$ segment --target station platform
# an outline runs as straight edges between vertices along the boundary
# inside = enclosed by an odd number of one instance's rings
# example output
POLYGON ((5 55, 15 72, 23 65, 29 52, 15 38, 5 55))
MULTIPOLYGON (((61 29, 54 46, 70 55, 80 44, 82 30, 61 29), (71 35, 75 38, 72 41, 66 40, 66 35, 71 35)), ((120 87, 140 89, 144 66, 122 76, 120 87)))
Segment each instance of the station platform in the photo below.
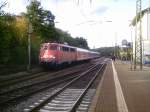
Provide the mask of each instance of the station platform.
POLYGON ((143 70, 140 70, 140 68, 138 66, 136 70, 131 70, 131 64, 127 62, 123 62, 118 60, 114 62, 111 61, 111 59, 107 65, 102 78, 99 84, 97 89, 96 94, 93 99, 92 103, 89 109, 89 112, 150 112, 150 67, 144 66, 143 65, 143 70))

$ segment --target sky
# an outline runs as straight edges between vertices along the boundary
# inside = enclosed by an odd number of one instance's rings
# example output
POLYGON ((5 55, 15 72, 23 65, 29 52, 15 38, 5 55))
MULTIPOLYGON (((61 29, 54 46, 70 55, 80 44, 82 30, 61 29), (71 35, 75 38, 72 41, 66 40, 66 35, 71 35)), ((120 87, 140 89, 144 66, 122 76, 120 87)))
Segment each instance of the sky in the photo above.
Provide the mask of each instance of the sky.
MULTIPOLYGON (((103 47, 114 46, 115 44, 120 45, 122 40, 125 39, 129 41, 131 41, 131 29, 129 25, 136 14, 136 0, 40 0, 43 8, 51 11, 55 16, 55 25, 56 27, 68 32, 71 36, 76 37, 84 37, 87 41, 90 48, 96 48, 103 47)), ((29 3, 30 0, 7 0, 8 2, 7 6, 5 7, 5 11, 15 14, 18 14, 22 12, 26 12, 26 7, 29 3)), ((142 3, 142 9, 144 9, 150 6, 150 0, 143 0, 142 3)), ((0 0, 0 1, 4 1, 5 0, 0 0)))

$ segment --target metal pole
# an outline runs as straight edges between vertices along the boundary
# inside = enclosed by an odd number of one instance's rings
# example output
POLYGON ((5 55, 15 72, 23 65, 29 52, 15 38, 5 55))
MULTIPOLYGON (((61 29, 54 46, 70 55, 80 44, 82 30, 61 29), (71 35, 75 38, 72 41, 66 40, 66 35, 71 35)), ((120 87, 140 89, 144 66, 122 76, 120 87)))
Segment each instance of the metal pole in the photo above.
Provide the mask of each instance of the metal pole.
POLYGON ((130 69, 132 70, 133 60, 133 46, 132 33, 132 26, 130 26, 131 28, 131 58, 130 56, 131 60, 131 65, 130 69))
POLYGON ((140 8, 139 6, 140 10, 140 13, 139 11, 140 15, 140 67, 141 71, 143 67, 143 55, 142 42, 142 21, 141 20, 142 18, 141 5, 142 4, 141 0, 140 1, 140 8))
POLYGON ((150 19, 150 1, 149 4, 147 15, 147 40, 150 40, 150 21, 149 23, 150 19))
POLYGON ((29 20, 28 33, 28 62, 27 71, 30 71, 31 67, 31 36, 32 30, 32 26, 30 22, 30 20, 29 20))
POLYGON ((114 56, 117 57, 117 32, 115 32, 115 51, 114 56))
POLYGON ((31 36, 29 32, 28 37, 28 63, 27 70, 30 71, 31 65, 31 36))
POLYGON ((136 61, 137 55, 137 51, 136 53, 137 49, 136 51, 137 47, 136 48, 137 44, 137 1, 136 4, 136 19, 135 32, 135 44, 134 48, 135 46, 134 53, 134 71, 136 68, 136 63, 137 59, 136 61))
POLYGON ((140 63, 140 68, 142 71, 143 63, 143 54, 142 51, 143 53, 142 44, 142 20, 141 22, 142 17, 142 13, 141 8, 142 10, 141 6, 142 8, 141 2, 142 4, 141 0, 137 0, 136 3, 136 21, 135 36, 135 52, 134 65, 134 69, 136 69, 137 61, 141 62, 140 63))

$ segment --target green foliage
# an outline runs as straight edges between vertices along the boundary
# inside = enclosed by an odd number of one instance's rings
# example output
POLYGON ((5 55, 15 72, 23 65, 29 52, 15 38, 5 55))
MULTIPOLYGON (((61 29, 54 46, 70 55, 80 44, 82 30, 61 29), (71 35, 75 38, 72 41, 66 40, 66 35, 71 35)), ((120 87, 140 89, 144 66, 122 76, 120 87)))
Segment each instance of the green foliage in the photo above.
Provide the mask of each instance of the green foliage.
POLYGON ((1 58, 1 62, 2 62, 6 63, 10 61, 11 49, 9 48, 13 48, 15 44, 13 46, 12 42, 15 42, 13 41, 17 42, 17 40, 13 38, 15 37, 13 26, 13 22, 11 22, 15 19, 10 15, 6 15, 4 16, 0 16, 0 49, 1 47, 0 52, 0 57, 3 57, 1 58))
POLYGON ((137 24, 141 18, 142 19, 145 13, 146 14, 148 11, 149 13, 150 8, 147 8, 138 13, 137 14, 133 19, 131 23, 131 25, 135 26, 137 21, 137 24))
POLYGON ((57 32, 59 37, 61 38, 58 38, 58 42, 63 43, 65 42, 72 46, 78 47, 86 49, 89 49, 86 39, 85 39, 82 37, 77 37, 75 38, 71 37, 71 35, 66 32, 63 31, 59 29, 56 29, 57 32))
POLYGON ((27 13, 26 15, 28 19, 32 24, 34 32, 37 35, 35 36, 40 36, 42 38, 49 40, 51 40, 51 38, 54 38, 55 32, 54 26, 54 22, 55 16, 50 12, 52 11, 44 10, 41 6, 41 5, 39 1, 35 0, 36 1, 31 1, 30 5, 28 6, 27 7, 27 13))
POLYGON ((61 43, 67 42, 69 45, 73 45, 74 46, 83 48, 88 49, 87 41, 84 38, 80 37, 75 38, 75 39, 71 37, 71 35, 66 32, 63 31, 54 27, 54 21, 55 17, 51 12, 51 11, 44 10, 41 6, 40 2, 36 0, 35 1, 31 1, 30 5, 27 8, 27 13, 26 15, 31 22, 33 27, 34 33, 35 35, 40 37, 44 42, 47 41, 53 41, 61 43))
POLYGON ((101 57, 102 56, 109 57, 113 55, 114 55, 114 47, 102 47, 94 50, 100 52, 101 57))
POLYGON ((123 58, 127 58, 125 59, 130 60, 132 55, 132 48, 130 47, 124 47, 126 48, 121 48, 119 51, 119 55, 121 59, 123 58))
POLYGON ((77 37, 75 38, 76 44, 76 46, 81 48, 88 49, 89 49, 86 39, 85 39, 82 37, 77 37))

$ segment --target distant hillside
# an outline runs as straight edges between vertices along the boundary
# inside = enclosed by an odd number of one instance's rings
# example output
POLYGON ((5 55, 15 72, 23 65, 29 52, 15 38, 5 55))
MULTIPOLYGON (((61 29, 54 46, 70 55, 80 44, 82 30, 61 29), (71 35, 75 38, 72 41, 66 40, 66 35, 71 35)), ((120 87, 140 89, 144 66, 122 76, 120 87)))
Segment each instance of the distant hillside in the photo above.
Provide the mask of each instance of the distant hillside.
POLYGON ((114 54, 114 47, 100 47, 102 48, 91 49, 94 51, 100 52, 100 55, 103 56, 108 57, 114 54))

